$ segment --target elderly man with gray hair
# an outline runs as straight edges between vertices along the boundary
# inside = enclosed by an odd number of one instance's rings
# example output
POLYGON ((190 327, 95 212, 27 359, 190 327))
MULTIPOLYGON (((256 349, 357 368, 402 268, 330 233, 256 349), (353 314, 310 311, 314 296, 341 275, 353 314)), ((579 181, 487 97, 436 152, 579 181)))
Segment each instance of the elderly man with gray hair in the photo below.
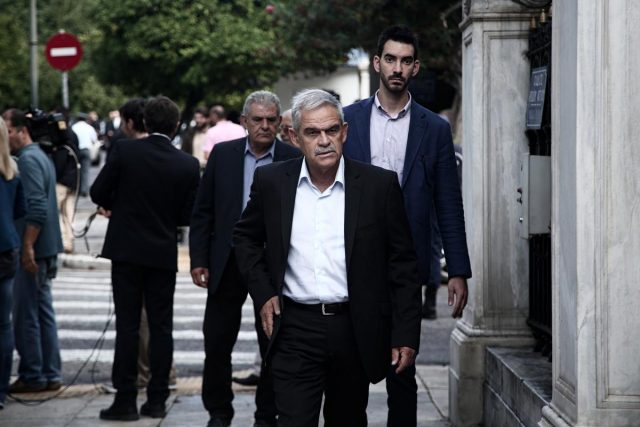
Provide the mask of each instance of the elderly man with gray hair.
POLYGON ((332 426, 367 426, 368 383, 384 379, 391 366, 399 373, 413 365, 420 338, 421 303, 415 251, 396 173, 344 158, 341 151, 348 132, 340 103, 329 93, 318 89, 299 92, 293 99, 291 139, 302 150, 304 157, 256 169, 249 202, 234 230, 233 241, 239 269, 245 279, 255 306, 259 308, 263 331, 272 340, 265 360, 271 368, 279 427, 317 426, 323 394, 325 424, 332 426))
MULTIPOLYGON (((265 91, 258 91, 249 95, 244 104, 241 121, 247 131, 246 137, 217 144, 213 147, 199 188, 191 221, 189 242, 191 263, 191 273, 194 284, 207 289, 208 293, 203 329, 205 346, 205 360, 203 376, 202 396, 203 404, 210 414, 209 427, 229 426, 234 414, 233 405, 231 354, 240 328, 242 308, 248 293, 246 283, 238 271, 235 252, 231 245, 232 230, 247 203, 255 169, 264 165, 301 156, 300 151, 279 141, 276 136, 280 122, 280 102, 275 94, 265 91)), ((270 376, 262 372, 256 395, 255 426, 273 426, 276 422, 276 413, 270 376)), ((259 317, 256 312, 258 338, 261 354, 266 352, 268 340, 260 325, 259 317)))

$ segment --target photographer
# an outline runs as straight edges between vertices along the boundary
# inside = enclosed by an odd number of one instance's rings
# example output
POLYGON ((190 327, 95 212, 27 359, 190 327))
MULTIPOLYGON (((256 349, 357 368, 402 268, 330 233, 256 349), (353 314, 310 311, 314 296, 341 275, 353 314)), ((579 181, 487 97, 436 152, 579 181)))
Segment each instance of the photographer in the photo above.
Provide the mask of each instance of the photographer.
POLYGON ((60 353, 55 316, 52 303, 51 280, 55 276, 57 255, 62 251, 62 247, 56 202, 55 185, 56 180, 54 167, 51 161, 39 146, 33 142, 27 127, 29 120, 21 110, 11 109, 4 112, 3 117, 7 125, 11 152, 18 157, 18 166, 23 185, 26 204, 26 215, 15 224, 22 239, 21 261, 16 273, 14 291, 14 311, 15 345, 20 358, 18 373, 19 377, 9 388, 9 393, 19 393, 56 390, 62 386, 60 353))

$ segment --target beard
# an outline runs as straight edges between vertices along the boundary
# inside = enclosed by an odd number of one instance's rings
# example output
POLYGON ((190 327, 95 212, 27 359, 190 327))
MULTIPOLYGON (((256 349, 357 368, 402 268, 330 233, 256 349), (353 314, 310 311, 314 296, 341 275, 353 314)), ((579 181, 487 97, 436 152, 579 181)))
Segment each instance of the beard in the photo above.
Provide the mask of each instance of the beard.
POLYGON ((381 75, 381 79, 382 83, 389 92, 396 93, 401 93, 405 91, 409 83, 409 79, 405 79, 402 75, 394 75, 388 76, 381 75), (393 79, 400 79, 402 82, 397 82, 391 83, 393 82, 389 81, 393 79))

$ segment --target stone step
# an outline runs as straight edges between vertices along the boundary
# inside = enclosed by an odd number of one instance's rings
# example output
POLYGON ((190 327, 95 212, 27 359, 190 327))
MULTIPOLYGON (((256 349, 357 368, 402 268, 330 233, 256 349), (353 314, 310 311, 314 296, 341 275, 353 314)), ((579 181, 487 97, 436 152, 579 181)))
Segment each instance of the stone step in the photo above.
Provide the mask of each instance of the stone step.
POLYGON ((484 417, 485 425, 498 426, 517 426, 536 427, 542 416, 542 408, 550 402, 552 390, 552 365, 546 358, 528 348, 488 347, 486 351, 485 366, 486 377, 485 386, 484 417))

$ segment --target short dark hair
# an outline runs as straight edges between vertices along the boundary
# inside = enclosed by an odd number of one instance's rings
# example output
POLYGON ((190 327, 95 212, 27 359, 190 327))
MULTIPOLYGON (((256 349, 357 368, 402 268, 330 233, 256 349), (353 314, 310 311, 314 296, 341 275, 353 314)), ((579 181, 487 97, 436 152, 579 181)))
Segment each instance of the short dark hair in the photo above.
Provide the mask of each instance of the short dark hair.
POLYGON ((164 96, 158 96, 149 100, 144 108, 144 120, 148 133, 159 133, 172 137, 175 131, 176 131, 180 113, 176 104, 170 99, 164 96))
POLYGON ((206 117, 208 114, 208 110, 204 107, 199 107, 194 110, 194 115, 196 114, 200 114, 206 117))
POLYGON ((27 121, 26 112, 16 108, 12 108, 5 111, 2 116, 6 120, 10 121, 12 126, 18 130, 27 127, 27 121))
POLYGON ((391 26, 382 31, 378 39, 377 50, 377 56, 381 57, 385 43, 390 40, 398 42, 412 45, 414 49, 414 59, 418 59, 419 48, 418 44, 418 40, 415 34, 406 26, 391 26))
POLYGON ((214 104, 209 110, 209 116, 215 115, 216 116, 217 116, 219 120, 226 119, 226 111, 223 105, 219 104, 214 104))
POLYGON ((146 104, 146 100, 142 98, 134 98, 124 103, 119 109, 120 114, 125 122, 131 119, 133 122, 133 129, 138 132, 145 132, 144 113, 145 106, 146 104))

